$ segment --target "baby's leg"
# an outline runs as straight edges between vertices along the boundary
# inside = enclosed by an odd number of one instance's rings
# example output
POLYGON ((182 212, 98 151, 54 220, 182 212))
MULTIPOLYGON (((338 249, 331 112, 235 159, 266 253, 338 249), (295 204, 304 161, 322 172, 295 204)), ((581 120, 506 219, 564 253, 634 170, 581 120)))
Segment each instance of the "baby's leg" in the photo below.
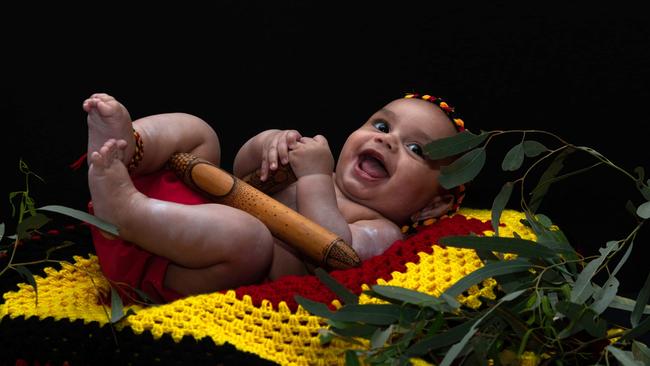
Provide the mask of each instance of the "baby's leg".
POLYGON ((170 113, 154 115, 142 118, 132 122, 127 109, 118 101, 110 95, 99 93, 95 94, 83 102, 83 108, 88 114, 88 156, 97 150, 109 139, 123 140, 127 143, 121 163, 128 164, 131 160, 135 151, 135 140, 133 134, 133 130, 137 131, 142 139, 144 152, 143 159, 139 162, 137 167, 131 174, 146 174, 160 170, 164 166, 171 155, 176 152, 186 152, 207 160, 216 165, 220 163, 220 146, 218 138, 214 130, 203 120, 193 115, 182 113, 170 113))
POLYGON ((169 259, 173 262, 166 279, 172 289, 185 294, 218 290, 258 281, 266 275, 273 256, 273 239, 267 228, 258 220, 245 212, 226 206, 214 204, 194 205, 185 205, 148 198, 134 187, 122 159, 126 143, 111 139, 89 156, 90 165, 88 175, 90 191, 95 215, 117 226, 120 236, 150 252, 169 259))

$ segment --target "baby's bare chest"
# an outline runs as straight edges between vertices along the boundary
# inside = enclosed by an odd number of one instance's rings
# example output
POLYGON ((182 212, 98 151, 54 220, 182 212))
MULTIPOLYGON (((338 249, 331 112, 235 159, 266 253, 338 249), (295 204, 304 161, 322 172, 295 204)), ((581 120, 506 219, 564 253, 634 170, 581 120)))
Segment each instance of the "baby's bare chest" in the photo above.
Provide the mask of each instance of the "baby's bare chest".
MULTIPOLYGON (((336 193, 337 205, 341 213, 349 224, 360 220, 365 220, 376 219, 381 217, 377 212, 355 202, 347 198, 338 192, 336 193)), ((298 205, 296 191, 296 184, 294 183, 283 190, 278 192, 273 195, 273 198, 294 210, 298 211, 298 205)))

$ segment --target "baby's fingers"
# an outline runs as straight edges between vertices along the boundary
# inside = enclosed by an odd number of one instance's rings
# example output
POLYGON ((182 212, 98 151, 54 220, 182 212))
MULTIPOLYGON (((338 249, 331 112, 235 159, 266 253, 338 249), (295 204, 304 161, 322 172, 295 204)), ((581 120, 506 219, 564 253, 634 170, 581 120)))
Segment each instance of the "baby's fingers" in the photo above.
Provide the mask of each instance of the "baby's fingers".
POLYGON ((292 149, 296 147, 296 142, 300 140, 302 136, 301 135, 297 130, 288 130, 287 133, 286 139, 288 147, 288 148, 292 149))

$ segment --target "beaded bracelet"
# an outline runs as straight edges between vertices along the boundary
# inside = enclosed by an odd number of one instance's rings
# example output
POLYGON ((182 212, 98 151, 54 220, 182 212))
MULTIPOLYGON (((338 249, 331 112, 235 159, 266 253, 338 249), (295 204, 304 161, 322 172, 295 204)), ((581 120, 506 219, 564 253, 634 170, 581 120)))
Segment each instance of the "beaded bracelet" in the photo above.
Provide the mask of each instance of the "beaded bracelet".
POLYGON ((131 160, 127 166, 129 172, 133 172, 138 166, 140 162, 143 158, 144 152, 143 141, 139 133, 134 129, 133 132, 135 140, 135 149, 134 154, 131 160))

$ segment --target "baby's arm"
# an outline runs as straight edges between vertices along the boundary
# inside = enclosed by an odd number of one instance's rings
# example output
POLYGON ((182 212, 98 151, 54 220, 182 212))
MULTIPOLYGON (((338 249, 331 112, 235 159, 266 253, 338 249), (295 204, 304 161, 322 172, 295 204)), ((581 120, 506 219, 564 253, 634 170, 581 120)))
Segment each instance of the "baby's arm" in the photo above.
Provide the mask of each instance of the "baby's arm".
POLYGON ((263 182, 267 177, 270 171, 276 170, 279 164, 286 165, 289 161, 289 150, 294 147, 297 140, 301 138, 300 132, 293 130, 277 130, 264 131, 250 139, 240 148, 235 158, 233 166, 233 172, 235 176, 242 177, 260 168, 261 178, 263 182))
POLYGON ((347 222, 338 207, 332 174, 334 167, 334 160, 326 139, 319 135, 312 138, 301 138, 289 155, 292 168, 298 180, 296 184, 296 200, 298 212, 338 235, 348 243, 352 243, 353 238, 347 222))
POLYGON ((399 227, 387 219, 375 219, 373 220, 360 220, 349 225, 352 236, 352 247, 363 261, 364 260, 383 253, 389 246, 397 240, 404 239, 399 227))

